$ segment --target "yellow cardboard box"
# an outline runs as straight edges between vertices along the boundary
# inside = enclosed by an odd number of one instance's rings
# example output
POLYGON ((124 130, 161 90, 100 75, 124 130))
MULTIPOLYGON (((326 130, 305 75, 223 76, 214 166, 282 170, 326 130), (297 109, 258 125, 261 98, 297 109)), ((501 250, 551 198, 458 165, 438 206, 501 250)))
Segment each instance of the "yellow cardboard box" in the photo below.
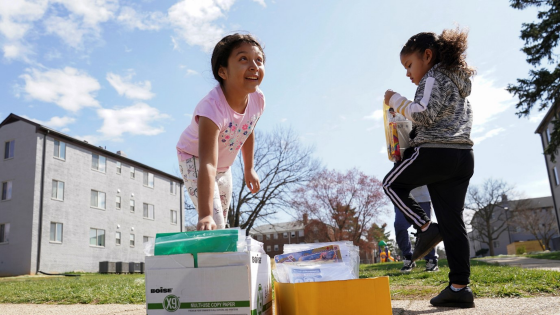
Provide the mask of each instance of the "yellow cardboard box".
POLYGON ((392 314, 391 300, 389 286, 389 277, 379 277, 377 278, 361 279, 338 281, 295 283, 274 283, 275 291, 275 301, 276 315, 312 315, 316 314, 325 315, 342 315, 346 314, 359 315, 363 314, 374 315, 381 315, 392 314))

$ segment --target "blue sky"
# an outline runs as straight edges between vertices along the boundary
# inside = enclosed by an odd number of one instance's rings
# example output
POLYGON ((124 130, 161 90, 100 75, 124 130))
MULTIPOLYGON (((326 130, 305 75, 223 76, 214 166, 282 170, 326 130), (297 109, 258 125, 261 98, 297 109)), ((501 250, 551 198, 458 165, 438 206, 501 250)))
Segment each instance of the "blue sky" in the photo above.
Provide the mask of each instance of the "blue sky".
MULTIPOLYGON (((509 7, 509 1, 412 1, 192 0, 129 1, 121 0, 13 0, 0 2, 0 120, 12 113, 25 116, 80 139, 84 139, 113 151, 122 150, 131 158, 173 174, 177 168, 175 145, 197 103, 216 84, 210 70, 210 53, 214 45, 223 35, 236 31, 249 31, 264 43, 267 56, 266 75, 261 87, 267 99, 267 108, 259 123, 259 130, 268 131, 281 124, 289 125, 299 133, 303 142, 316 146, 315 155, 328 167, 343 171, 355 167, 381 179, 392 166, 384 151, 385 141, 381 118, 382 95, 388 87, 412 99, 416 88, 407 78, 399 60, 399 50, 410 36, 423 31, 437 32, 459 25, 470 28, 468 62, 478 69, 470 99, 475 117, 473 132, 476 166, 472 184, 479 184, 487 177, 500 178, 513 185, 528 197, 549 196, 550 192, 540 139, 534 132, 543 114, 534 112, 531 119, 518 119, 514 114, 516 100, 504 90, 506 85, 526 76, 530 68, 520 50, 523 44, 519 36, 522 23, 536 20, 536 9, 516 10, 509 7)), ((391 216, 385 218, 391 226, 391 216)))

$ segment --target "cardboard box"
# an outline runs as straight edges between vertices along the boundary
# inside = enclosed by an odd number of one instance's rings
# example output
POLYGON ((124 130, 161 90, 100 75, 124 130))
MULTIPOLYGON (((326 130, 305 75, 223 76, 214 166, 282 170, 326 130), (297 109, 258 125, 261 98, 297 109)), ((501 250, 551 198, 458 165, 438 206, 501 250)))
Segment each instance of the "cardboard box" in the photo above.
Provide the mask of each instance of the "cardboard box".
POLYGON ((194 268, 194 257, 190 254, 146 257, 146 299, 148 315, 165 314, 188 314, 223 315, 227 314, 238 315, 244 314, 251 315, 272 315, 272 292, 270 270, 270 259, 267 255, 256 252, 230 252, 226 253, 198 253, 198 268, 194 268))
POLYGON ((389 277, 379 277, 377 278, 321 282, 293 283, 274 283, 275 291, 275 315, 309 315, 313 314, 330 315, 350 314, 355 315, 365 314, 372 315, 379 315, 392 314, 391 300, 389 286, 389 277))

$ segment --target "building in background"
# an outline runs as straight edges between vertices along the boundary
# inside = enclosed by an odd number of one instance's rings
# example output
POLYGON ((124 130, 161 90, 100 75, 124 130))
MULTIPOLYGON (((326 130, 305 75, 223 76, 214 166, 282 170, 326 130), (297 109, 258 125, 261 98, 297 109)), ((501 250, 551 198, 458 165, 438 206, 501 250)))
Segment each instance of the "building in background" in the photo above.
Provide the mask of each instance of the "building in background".
MULTIPOLYGON (((505 197, 500 204, 493 210, 493 215, 496 219, 490 222, 494 231, 504 224, 503 220, 497 218, 502 218, 509 222, 505 222, 506 227, 504 232, 500 234, 498 238, 492 242, 491 246, 494 246, 494 255, 508 255, 507 246, 512 243, 536 240, 536 237, 519 226, 515 225, 514 217, 516 211, 528 211, 542 220, 550 222, 555 220, 554 206, 552 197, 542 197, 538 198, 533 198, 518 200, 508 200, 505 197)), ((479 250, 488 248, 488 244, 481 242, 477 239, 476 231, 474 230, 468 233, 470 244, 470 257, 476 257, 479 250)), ((547 245, 559 251, 560 248, 554 246, 552 241, 547 245)), ((476 213, 473 217, 471 225, 476 224, 477 216, 476 213)), ((554 235, 558 236, 558 230, 556 225, 554 235)), ((489 255, 488 251, 485 255, 489 255)))
POLYGON ((144 262, 143 243, 155 237, 156 233, 182 231, 183 221, 182 179, 127 158, 122 152, 112 153, 103 148, 89 144, 11 113, 0 125, 0 189, 0 276, 34 274, 39 271, 50 273, 73 271, 97 272, 101 261, 144 262))
POLYGON ((266 253, 272 258, 276 255, 283 253, 284 245, 287 244, 296 244, 305 243, 304 227, 305 228, 303 223, 299 221, 293 221, 295 222, 290 222, 262 225, 251 229, 250 233, 252 237, 261 242, 263 242, 266 253))
MULTIPOLYGON (((560 178, 559 174, 560 170, 560 156, 556 156, 556 161, 553 162, 549 155, 543 154, 545 161, 551 192, 553 204, 553 209, 557 226, 560 230, 560 212, 559 208, 560 196, 560 178)), ((539 134, 541 138, 541 143, 544 151, 549 144, 551 139, 551 133, 553 129, 553 121, 560 111, 557 106, 551 106, 536 130, 535 133, 539 134)), ((554 248, 560 250, 560 235, 552 240, 554 248)))

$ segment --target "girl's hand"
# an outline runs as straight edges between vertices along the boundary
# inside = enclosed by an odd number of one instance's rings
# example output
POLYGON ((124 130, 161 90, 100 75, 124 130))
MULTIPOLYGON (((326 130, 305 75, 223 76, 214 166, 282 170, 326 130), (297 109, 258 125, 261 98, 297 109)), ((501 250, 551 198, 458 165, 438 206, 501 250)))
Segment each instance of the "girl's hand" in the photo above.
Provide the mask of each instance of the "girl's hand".
POLYGON ((203 230, 216 230, 217 228, 217 226, 214 220, 212 215, 208 215, 210 216, 199 217, 199 220, 197 224, 197 229, 198 231, 203 230))
POLYGON ((385 93, 384 100, 385 104, 388 105, 389 105, 389 102, 391 98, 394 94, 395 94, 397 93, 391 90, 387 90, 385 93))
POLYGON ((244 175, 246 184, 249 189, 253 194, 258 192, 260 189, 260 181, 258 176, 254 168, 249 169, 245 171, 244 175))

